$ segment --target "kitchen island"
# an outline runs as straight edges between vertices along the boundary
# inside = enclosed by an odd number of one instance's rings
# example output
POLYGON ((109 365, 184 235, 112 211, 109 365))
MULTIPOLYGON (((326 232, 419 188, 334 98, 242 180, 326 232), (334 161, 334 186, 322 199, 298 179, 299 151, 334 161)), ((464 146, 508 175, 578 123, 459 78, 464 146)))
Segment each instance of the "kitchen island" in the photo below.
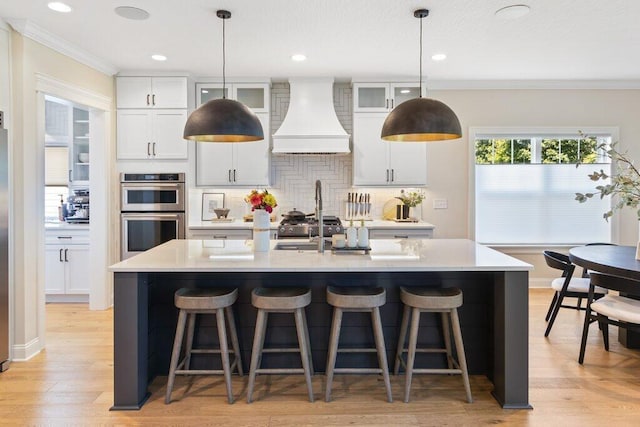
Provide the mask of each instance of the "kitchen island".
MULTIPOLYGON (((260 286, 307 286, 311 288, 313 303, 306 309, 315 369, 324 368, 332 308, 326 304, 325 289, 327 285, 356 286, 381 286, 387 288, 387 303, 381 310, 385 339, 389 360, 393 360, 402 310, 398 292, 398 286, 460 287, 464 293, 464 304, 459 310, 470 374, 487 376, 494 384, 493 395, 504 408, 530 408, 528 401, 528 273, 533 266, 468 240, 456 239, 403 239, 399 240, 371 240, 371 252, 330 252, 273 250, 278 241, 271 241, 272 251, 253 254, 250 240, 173 240, 112 266, 114 277, 114 409, 139 409, 148 397, 148 385, 156 375, 167 375, 178 310, 173 305, 173 294, 179 287, 238 287, 239 295, 235 310, 243 362, 248 366, 256 312, 250 302, 251 289, 260 286)), ((342 338, 355 347, 370 345, 373 340, 365 317, 352 317, 344 320, 342 338)), ((295 341, 294 326, 283 319, 275 319, 265 344, 292 345, 295 341)), ((438 345, 442 340, 438 318, 427 316, 421 327, 419 345, 438 345)), ((210 345, 215 336, 214 325, 203 320, 198 329, 195 344, 210 345)), ((375 364, 375 355, 344 355, 346 364, 375 364)), ((300 363, 293 354, 290 359, 264 360, 265 364, 300 363)), ((425 361, 437 364, 445 361, 434 358, 425 361)), ((194 364, 211 362, 194 360, 194 364)))

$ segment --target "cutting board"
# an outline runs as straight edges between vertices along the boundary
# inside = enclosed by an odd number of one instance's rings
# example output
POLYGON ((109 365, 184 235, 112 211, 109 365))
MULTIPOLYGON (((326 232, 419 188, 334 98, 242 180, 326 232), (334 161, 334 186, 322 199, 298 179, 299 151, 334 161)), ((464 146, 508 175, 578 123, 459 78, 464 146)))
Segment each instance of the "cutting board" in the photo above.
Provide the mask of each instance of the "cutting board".
POLYGON ((396 212, 396 207, 401 204, 400 200, 394 198, 389 200, 383 205, 382 218, 385 220, 395 220, 396 218, 397 210, 396 212))

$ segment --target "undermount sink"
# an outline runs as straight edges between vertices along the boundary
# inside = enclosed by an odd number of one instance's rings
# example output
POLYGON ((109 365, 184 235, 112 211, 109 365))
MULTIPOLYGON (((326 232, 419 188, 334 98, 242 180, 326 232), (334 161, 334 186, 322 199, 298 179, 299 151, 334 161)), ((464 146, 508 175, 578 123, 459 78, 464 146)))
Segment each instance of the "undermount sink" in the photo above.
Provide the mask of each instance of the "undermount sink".
MULTIPOLYGON (((286 250, 309 251, 313 251, 317 250, 318 246, 318 242, 310 242, 306 240, 300 241, 280 241, 275 244, 274 250, 286 250)), ((331 249, 331 242, 326 240, 325 239, 324 246, 325 250, 331 249)))

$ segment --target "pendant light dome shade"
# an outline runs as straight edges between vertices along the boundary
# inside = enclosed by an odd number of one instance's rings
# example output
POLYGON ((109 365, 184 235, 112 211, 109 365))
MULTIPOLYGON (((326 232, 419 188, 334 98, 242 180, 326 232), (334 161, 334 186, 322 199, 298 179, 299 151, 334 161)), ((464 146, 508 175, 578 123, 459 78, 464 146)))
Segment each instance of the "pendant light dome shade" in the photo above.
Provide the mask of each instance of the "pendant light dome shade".
POLYGON ((398 105, 386 118, 382 128, 381 137, 385 141, 418 142, 438 141, 461 138, 462 134, 460 122, 451 108, 439 101, 427 98, 414 98, 398 105))
POLYGON ((420 19, 420 92, 420 97, 403 102, 393 109, 384 122, 381 133, 381 138, 386 141, 413 142, 423 142, 447 140, 461 138, 462 134, 459 120, 451 108, 439 101, 427 98, 422 98, 422 37, 423 33, 422 28, 423 19, 429 15, 429 9, 419 9, 414 11, 414 17, 420 19))
POLYGON ((216 16, 222 20, 222 71, 223 81, 222 88, 223 98, 211 100, 202 105, 191 114, 186 122, 183 135, 183 139, 207 142, 218 142, 229 143, 257 141, 264 139, 262 126, 256 114, 243 104, 235 100, 225 99, 226 88, 225 21, 231 18, 231 12, 224 10, 216 10, 216 16))
POLYGON ((185 125, 183 138, 190 140, 209 142, 250 142, 264 139, 263 129, 259 119, 248 107, 238 101, 227 99, 215 99, 209 101, 201 106, 190 115, 185 125))

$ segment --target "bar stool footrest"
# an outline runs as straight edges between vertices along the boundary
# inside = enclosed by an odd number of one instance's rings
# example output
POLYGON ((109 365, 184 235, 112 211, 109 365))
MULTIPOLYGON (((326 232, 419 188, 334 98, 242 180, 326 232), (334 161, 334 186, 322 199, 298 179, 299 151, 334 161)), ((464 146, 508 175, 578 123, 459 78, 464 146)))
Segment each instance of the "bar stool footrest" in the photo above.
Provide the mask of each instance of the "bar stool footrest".
POLYGON ((376 353, 378 349, 372 348, 343 348, 336 351, 339 353, 376 353))
POLYGON ((288 353, 292 352, 296 353, 300 353, 300 349, 301 348, 298 347, 294 348, 264 348, 262 349, 262 353, 288 353))
POLYGON ((379 368, 334 368, 333 372, 336 373, 359 374, 357 373, 368 374, 382 374, 383 370, 379 368))
POLYGON ((263 373, 264 374, 304 374, 304 369, 302 368, 262 368, 260 369, 256 369, 255 372, 257 374, 263 373))
POLYGON ((191 370, 176 370, 175 373, 177 375, 219 375, 224 374, 224 370, 195 370, 189 369, 191 370))
POLYGON ((448 369, 444 368, 440 369, 432 368, 414 368, 412 373, 417 373, 422 374, 420 373, 431 374, 462 374, 462 370, 460 369, 448 369))

